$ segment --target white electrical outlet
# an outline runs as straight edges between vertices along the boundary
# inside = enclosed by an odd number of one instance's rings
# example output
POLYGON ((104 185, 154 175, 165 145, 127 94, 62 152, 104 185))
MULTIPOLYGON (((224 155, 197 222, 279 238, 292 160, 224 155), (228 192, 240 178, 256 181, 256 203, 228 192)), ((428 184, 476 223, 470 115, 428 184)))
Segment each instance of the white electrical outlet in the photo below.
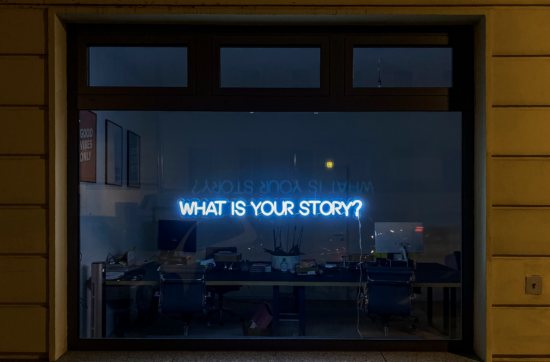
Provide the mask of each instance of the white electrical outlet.
POLYGON ((525 279, 525 293, 531 295, 541 295, 542 293, 542 277, 540 276, 527 276, 525 279))

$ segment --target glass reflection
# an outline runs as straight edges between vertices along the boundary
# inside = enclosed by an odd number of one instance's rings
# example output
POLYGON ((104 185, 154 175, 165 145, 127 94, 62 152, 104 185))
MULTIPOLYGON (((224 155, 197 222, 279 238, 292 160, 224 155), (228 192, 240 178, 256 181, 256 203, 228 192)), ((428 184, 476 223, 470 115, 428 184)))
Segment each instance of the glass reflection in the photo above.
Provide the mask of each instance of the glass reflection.
POLYGON ((85 143, 95 152, 95 184, 89 177, 80 185, 81 315, 81 338, 154 338, 219 337, 239 338, 251 335, 277 337, 432 339, 460 338, 460 307, 453 331, 442 331, 447 316, 443 310, 443 289, 434 287, 429 301, 426 283, 415 288, 415 282, 452 275, 443 281, 460 285, 459 258, 461 247, 461 113, 305 113, 173 112, 93 111, 97 118, 94 144, 85 143), (123 186, 105 185, 105 118, 123 127, 122 168, 123 186), (388 276, 358 269, 372 263, 407 269, 408 277, 415 276, 415 281, 403 279, 403 287, 394 293, 376 292, 375 282, 388 276), (103 317, 98 328, 92 308, 95 262, 106 263, 103 317), (300 323, 272 319, 265 328, 250 328, 254 316, 282 313, 303 301, 307 312, 300 323), (139 187, 127 187, 129 161, 127 130, 140 137, 139 164, 139 187), (375 312, 378 305, 396 305, 407 311, 407 306, 376 297, 392 295, 412 303, 412 314, 375 312), (409 234, 399 231, 399 239, 386 239, 391 248, 381 250, 378 234, 411 226, 397 223, 415 223, 409 234), (230 306, 238 316, 223 310, 230 306), (297 280, 311 282, 295 286, 297 280), (430 302, 433 316, 427 315, 430 302), (220 307, 224 325, 220 327, 220 307))

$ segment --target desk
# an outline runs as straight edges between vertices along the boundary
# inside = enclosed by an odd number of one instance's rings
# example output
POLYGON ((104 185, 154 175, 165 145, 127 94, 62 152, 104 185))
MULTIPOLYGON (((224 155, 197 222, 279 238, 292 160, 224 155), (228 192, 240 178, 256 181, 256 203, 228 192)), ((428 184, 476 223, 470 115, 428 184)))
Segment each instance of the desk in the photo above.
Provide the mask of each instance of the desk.
POLYGON ((295 311, 298 318, 299 326, 299 336, 305 336, 305 323, 306 319, 305 296, 305 287, 311 286, 324 287, 334 286, 347 287, 366 287, 365 277, 361 283, 359 283, 359 273, 347 270, 326 269, 323 274, 319 275, 298 276, 293 274, 276 271, 268 273, 256 273, 237 271, 215 271, 205 274, 206 286, 229 285, 238 285, 247 286, 260 285, 273 287, 273 300, 272 304, 273 320, 273 331, 276 336, 279 330, 279 324, 281 320, 280 303, 280 286, 293 286, 296 303, 295 311))
POLYGON ((427 314, 428 324, 433 326, 433 287, 439 287, 443 288, 444 297, 443 322, 443 330, 452 339, 456 339, 456 314, 457 310, 456 295, 456 288, 461 287, 461 272, 443 265, 436 263, 417 263, 417 267, 415 273, 415 279, 412 286, 419 287, 427 287, 427 314))
MULTIPOLYGON (((299 335, 304 336, 305 332, 306 309, 305 306, 305 287, 327 287, 331 286, 350 287, 366 287, 366 278, 359 284, 359 273, 348 270, 332 270, 328 269, 321 275, 299 276, 288 273, 284 273, 277 271, 266 273, 255 273, 239 271, 235 271, 215 270, 205 273, 205 286, 273 286, 273 300, 272 304, 273 318, 273 331, 277 333, 280 321, 280 286, 293 286, 296 302, 296 308, 299 324, 299 335)), ((155 268, 149 268, 142 280, 135 281, 131 280, 110 281, 106 281, 106 285, 111 287, 150 286, 155 286, 159 284, 159 278, 155 268), (151 275, 151 271, 155 271, 154 276, 151 275)))
MULTIPOLYGON (((366 277, 364 276, 360 284, 358 272, 348 270, 326 269, 322 275, 300 276, 276 271, 269 273, 256 273, 237 271, 216 270, 205 273, 205 281, 207 286, 273 286, 273 326, 274 332, 278 331, 279 324, 281 320, 280 303, 280 286, 293 286, 296 300, 296 308, 299 324, 299 335, 304 336, 306 315, 305 302, 305 287, 326 287, 330 286, 353 287, 366 287, 366 277)), ((433 326, 433 288, 440 287, 444 289, 444 329, 451 339, 456 338, 456 288, 461 287, 461 272, 437 263, 417 263, 417 268, 414 275, 413 287, 426 287, 428 291, 428 323, 433 326)), ((106 286, 157 286, 159 282, 159 274, 155 271, 158 266, 146 268, 147 272, 142 280, 134 281, 107 281, 106 286)))

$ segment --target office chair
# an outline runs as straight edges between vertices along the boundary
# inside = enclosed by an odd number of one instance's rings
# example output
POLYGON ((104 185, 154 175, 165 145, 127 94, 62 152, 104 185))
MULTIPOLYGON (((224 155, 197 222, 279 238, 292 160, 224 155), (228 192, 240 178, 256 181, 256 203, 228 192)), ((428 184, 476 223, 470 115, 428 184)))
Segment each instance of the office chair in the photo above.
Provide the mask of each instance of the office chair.
POLYGON ((454 251, 453 253, 455 257, 457 266, 457 268, 460 272, 461 270, 461 266, 462 262, 461 251, 454 251))
MULTIPOLYGON (((224 326, 223 315, 224 312, 230 315, 234 316, 239 317, 241 321, 244 321, 244 317, 230 309, 224 307, 223 304, 224 294, 240 290, 240 286, 216 286, 211 288, 218 297, 218 305, 217 309, 219 313, 220 318, 219 325, 224 326)), ((226 251, 236 253, 238 249, 235 247, 207 247, 205 254, 205 260, 209 259, 214 258, 215 254, 221 251, 226 251)))
POLYGON ((395 318, 400 317, 412 319, 410 322, 410 328, 415 328, 414 322, 418 322, 418 319, 412 315, 412 283, 413 269, 408 267, 391 267, 375 266, 367 268, 367 302, 368 314, 372 321, 379 319, 384 323, 384 335, 388 336, 389 322, 395 318))
POLYGON ((160 273, 159 314, 179 314, 184 322, 184 335, 188 336, 188 325, 195 316, 200 317, 208 316, 207 298, 204 275, 204 271, 194 267, 190 267, 183 265, 168 265, 161 268, 160 273))

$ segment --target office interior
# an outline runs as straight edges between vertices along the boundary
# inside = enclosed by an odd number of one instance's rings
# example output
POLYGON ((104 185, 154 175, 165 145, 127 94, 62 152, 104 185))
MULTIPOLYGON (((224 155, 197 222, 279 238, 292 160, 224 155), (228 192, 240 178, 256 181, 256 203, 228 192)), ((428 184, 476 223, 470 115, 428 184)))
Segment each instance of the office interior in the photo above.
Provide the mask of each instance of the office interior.
MULTIPOLYGON (((453 296, 449 302, 449 290, 439 283, 428 291, 427 283, 415 287, 415 273, 421 265, 433 265, 433 276, 458 275, 460 285, 462 229, 461 189, 462 157, 461 112, 213 112, 114 111, 91 110, 96 117, 96 182, 80 182, 80 338, 98 338, 93 309, 97 300, 92 289, 93 263, 104 262, 103 323, 100 338, 251 338, 250 322, 258 312, 273 307, 275 288, 266 281, 282 275, 292 281, 313 283, 302 287, 305 315, 279 315, 276 331, 272 324, 254 338, 319 338, 350 339, 373 338, 423 340, 461 338, 461 309, 460 286, 452 284, 453 296), (205 305, 186 317, 163 310, 162 283, 170 268, 187 268, 192 265, 204 280, 205 305), (363 205, 358 216, 255 215, 250 200, 293 201, 298 209, 299 201, 306 200, 361 200, 363 205), (367 265, 384 266, 392 264, 410 269, 411 281, 407 283, 406 312, 380 316, 369 311, 369 302, 392 303, 392 293, 365 281, 374 277, 361 270, 367 265), (227 292, 219 293, 220 285, 208 284, 215 274, 220 279, 232 273, 241 276, 257 262, 273 263, 270 251, 279 244, 286 250, 299 242, 302 261, 307 260, 317 268, 309 275, 292 274, 293 264, 284 272, 274 268, 255 274, 254 284, 225 286, 227 292), (421 228, 420 251, 382 252, 383 238, 376 233, 375 226, 383 227, 384 223, 401 223, 421 228), (244 216, 224 215, 183 217, 177 202, 181 200, 244 200, 247 212, 244 216), (168 220, 184 222, 195 227, 184 242, 168 250, 158 226, 168 220), (128 157, 129 131, 139 136, 139 184, 130 185, 128 161, 136 167, 136 159, 128 157), (240 261, 203 265, 209 248, 235 248, 240 261), (366 287, 316 283, 332 273, 363 283, 366 287), (105 135, 109 124, 117 124, 121 137, 114 141, 105 135), (220 298, 224 307, 233 311, 219 313, 220 298), (156 281, 145 285, 139 281, 156 281)), ((297 288, 288 283, 280 286, 279 312, 293 311, 299 297, 297 288)), ((194 296, 175 294, 169 303, 176 304, 194 296)))

